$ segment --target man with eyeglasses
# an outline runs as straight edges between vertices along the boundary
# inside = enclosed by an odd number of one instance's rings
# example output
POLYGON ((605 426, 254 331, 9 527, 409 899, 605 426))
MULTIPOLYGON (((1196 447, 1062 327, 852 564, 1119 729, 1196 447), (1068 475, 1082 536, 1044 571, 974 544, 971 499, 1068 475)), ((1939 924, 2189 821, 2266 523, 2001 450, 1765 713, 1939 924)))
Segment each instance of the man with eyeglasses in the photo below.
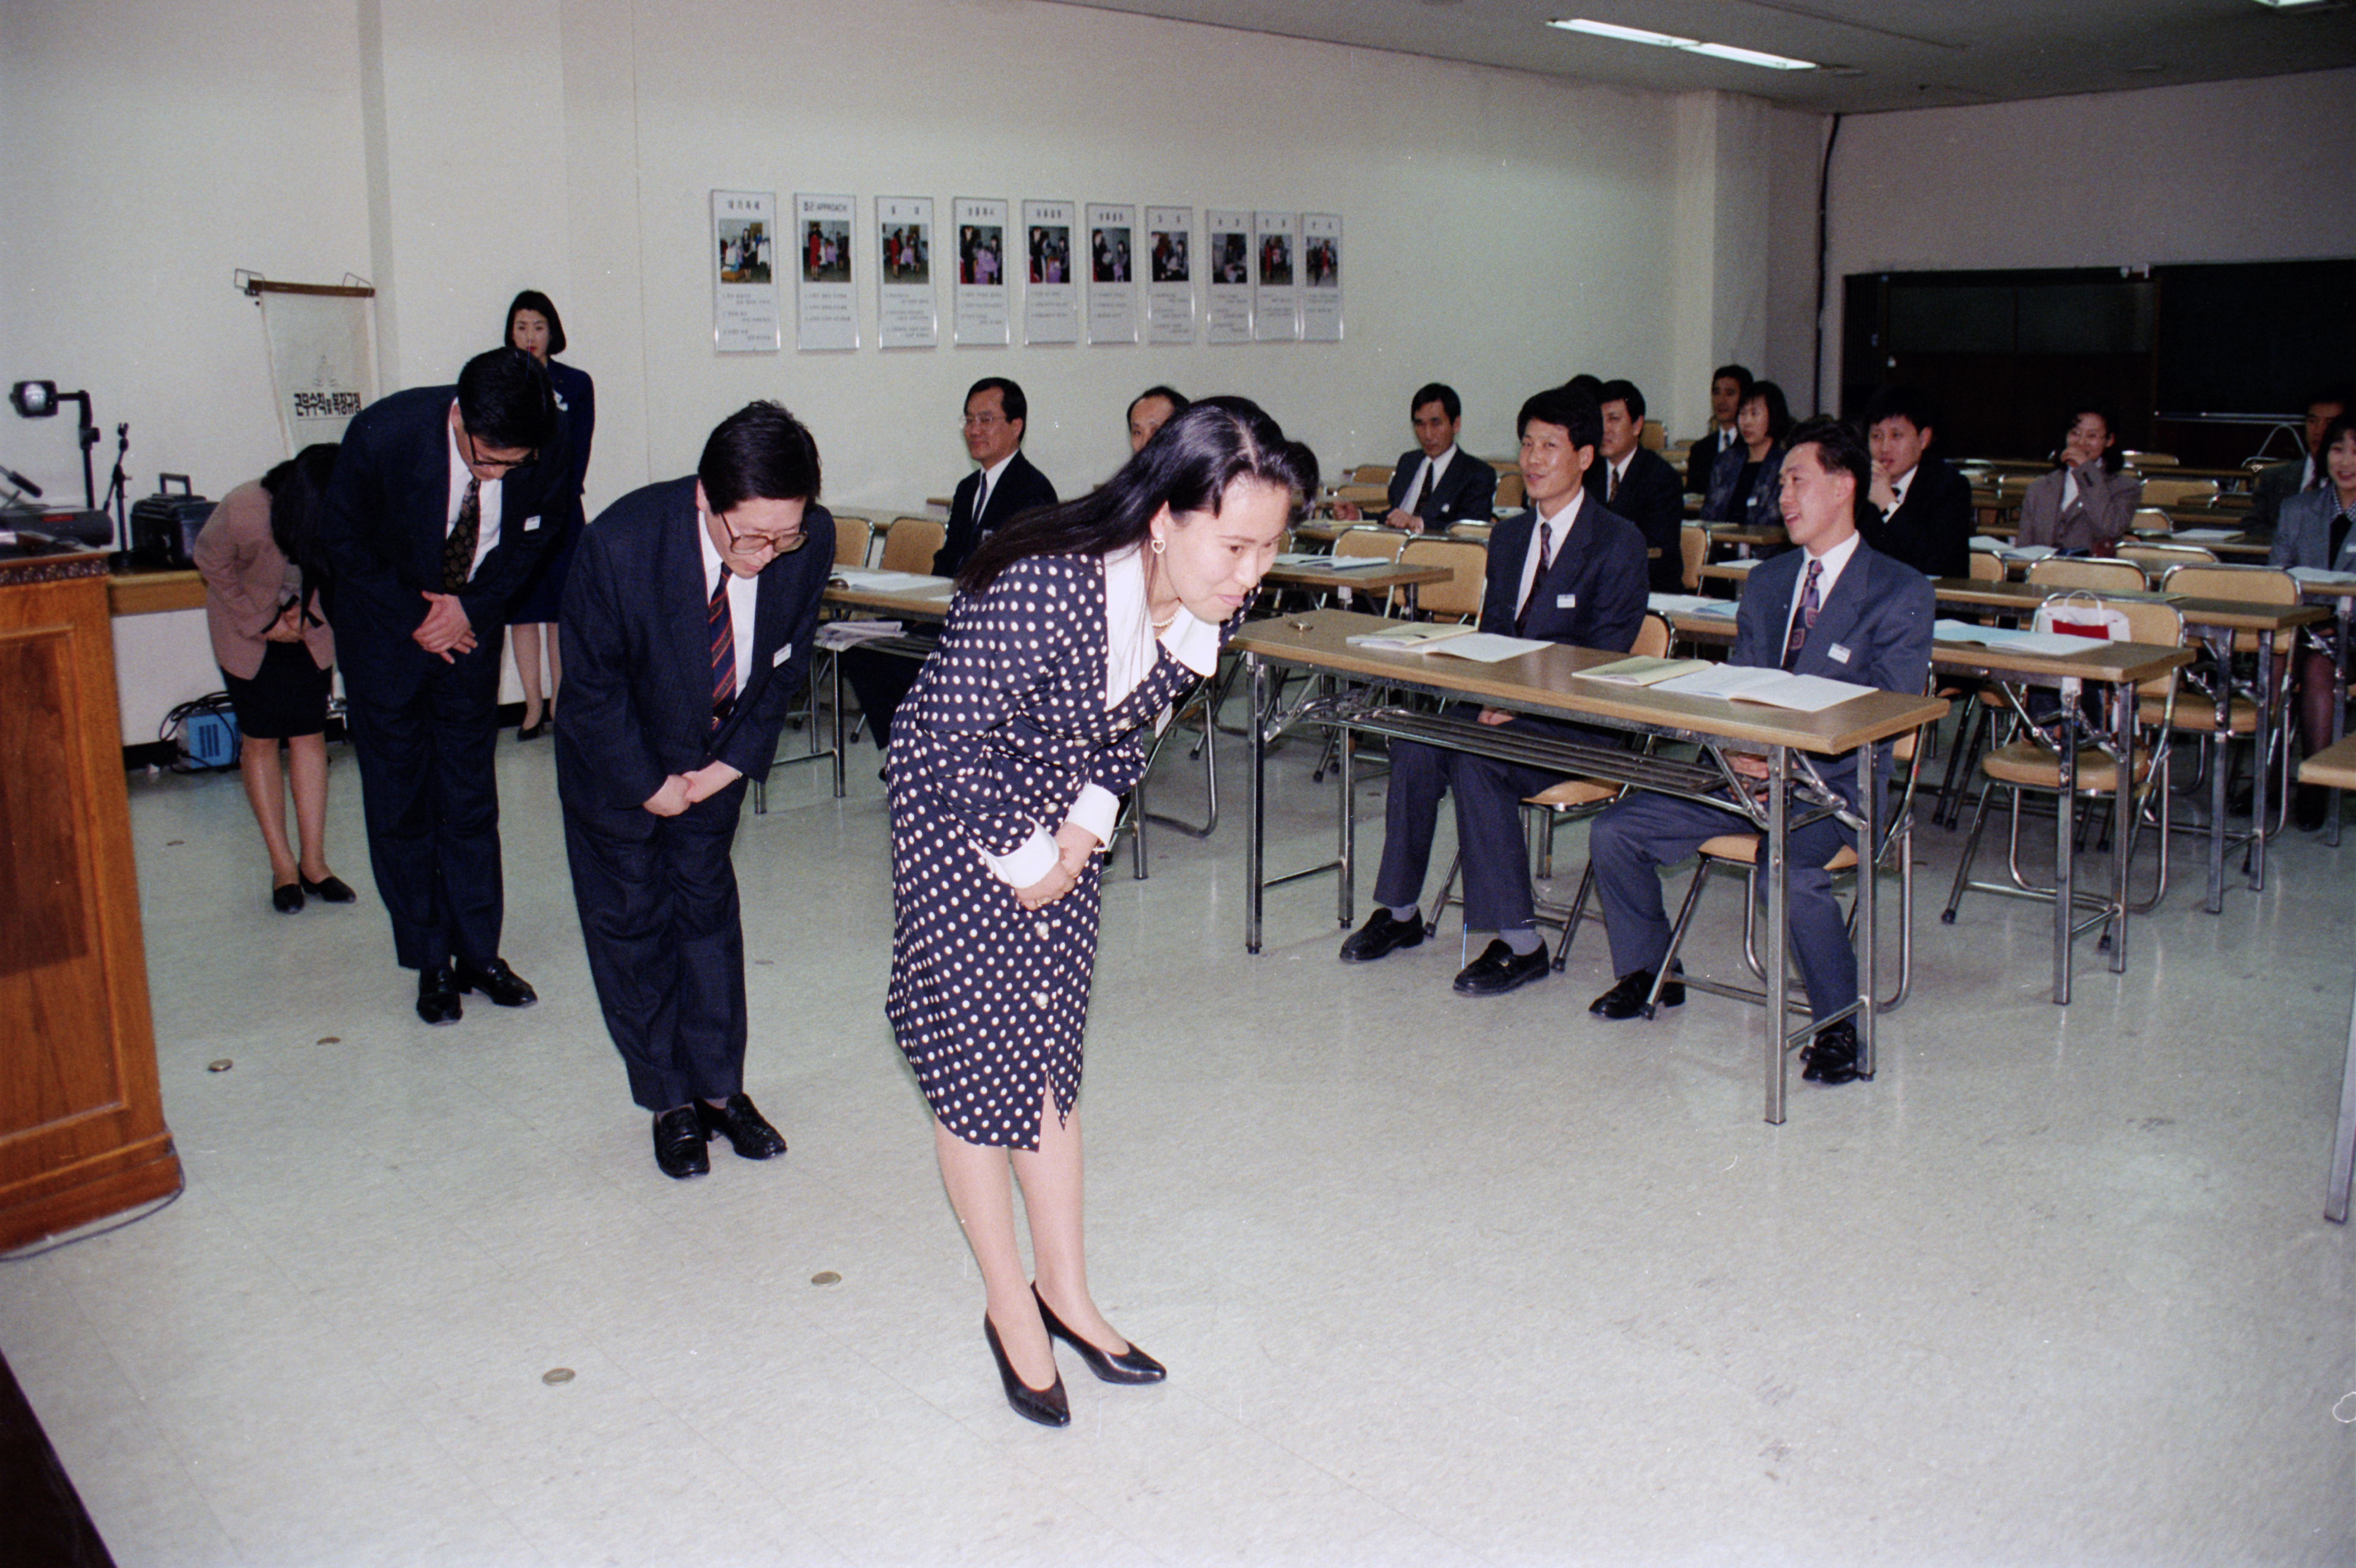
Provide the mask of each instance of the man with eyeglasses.
POLYGON ((391 919, 398 963, 419 972, 417 1013, 429 1025, 458 1022, 461 993, 480 992, 502 1008, 530 1004, 537 994, 500 956, 503 892, 495 763, 503 625, 509 604, 530 575, 554 532, 542 520, 565 471, 562 426, 545 367, 524 350, 505 347, 469 360, 455 385, 409 389, 373 403, 347 427, 320 535, 330 567, 328 607, 343 668, 348 720, 359 766, 373 875, 391 919))
MULTIPOLYGON (((1027 425, 1027 401, 1021 385, 1005 377, 987 377, 972 384, 965 401, 961 430, 967 451, 980 469, 961 480, 954 493, 945 539, 931 565, 935 575, 953 577, 986 536, 1018 514, 1057 503, 1056 489, 1020 451, 1027 425)), ((879 751, 888 750, 890 720, 915 681, 920 662, 900 655, 854 649, 841 655, 842 677, 853 689, 879 751)))
POLYGON ((821 481, 818 450, 808 430, 778 403, 756 401, 723 422, 709 436, 695 475, 648 487, 616 500, 582 536, 560 618, 567 698, 555 717, 557 768, 567 853, 588 962, 610 1035, 624 1059, 634 1100, 652 1114, 656 1165, 674 1179, 706 1174, 710 1136, 724 1135, 740 1156, 759 1161, 785 1153, 786 1143, 743 1090, 747 1018, 739 897, 730 852, 748 779, 765 776, 807 669, 822 593, 833 565, 834 521, 816 501, 821 481))

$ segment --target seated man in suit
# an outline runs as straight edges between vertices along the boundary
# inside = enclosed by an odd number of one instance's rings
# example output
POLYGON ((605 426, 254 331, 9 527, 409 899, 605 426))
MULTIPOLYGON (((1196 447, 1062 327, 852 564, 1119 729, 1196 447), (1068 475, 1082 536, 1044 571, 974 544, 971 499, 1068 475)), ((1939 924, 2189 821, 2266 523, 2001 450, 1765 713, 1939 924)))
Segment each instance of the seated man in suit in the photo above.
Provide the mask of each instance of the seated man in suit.
POLYGON ((1865 420, 1874 464, 1869 499, 1879 512, 1861 530, 1871 548, 1912 566, 1927 577, 1967 577, 1975 517, 1969 481, 1942 458, 1926 454, 1935 438, 1935 416, 1927 394, 1910 387, 1888 387, 1879 392, 1869 404, 1865 420))
MULTIPOLYGON (((1935 618, 1933 590, 1920 573, 1870 548, 1859 536, 1873 468, 1868 449, 1852 427, 1818 417, 1794 427, 1780 477, 1782 517, 1795 548, 1768 559, 1745 579, 1730 663, 1782 668, 1914 695, 1925 690, 1935 618)), ((1590 854, 1618 981, 1590 1010, 1613 1021, 1639 1016, 1667 948, 1669 934, 1658 870, 1689 856, 1705 839, 1741 830, 1745 820, 1700 801, 1633 791, 1598 815, 1590 830, 1590 854)), ((1814 1015, 1822 1018, 1852 1005, 1858 996, 1855 958, 1826 866, 1842 846, 1855 846, 1855 832, 1826 816, 1791 834, 1788 868, 1790 938, 1814 1015)), ((1847 1083, 1857 1076, 1855 1029, 1848 1019, 1820 1028, 1806 1053, 1805 1078, 1828 1084, 1847 1083)), ((1854 804, 1854 762, 1837 757, 1820 771, 1854 804)), ((1763 758, 1735 757, 1736 770, 1748 778, 1765 778, 1763 758)), ((1681 1005, 1685 988, 1673 981, 1662 988, 1660 1005, 1681 1005)), ((1758 876, 1762 897, 1767 865, 1762 854, 1758 876)))
POLYGON ((820 598, 832 564, 833 520, 817 502, 821 472, 810 434, 777 403, 755 402, 725 420, 709 436, 695 476, 646 487, 616 501, 582 537, 559 621, 568 674, 566 702, 556 716, 556 764, 568 858, 591 974, 637 1102, 652 1113, 656 1164, 674 1179, 707 1172, 709 1135, 724 1134, 741 1157, 767 1160, 787 1145, 743 1090, 747 1020, 739 897, 730 854, 748 778, 763 777, 773 761, 782 725, 807 671, 820 598))
POLYGON ((1693 442, 1688 453, 1684 489, 1687 493, 1706 496, 1718 455, 1740 442, 1737 423, 1740 406, 1756 379, 1747 368, 1736 362, 1719 367, 1712 374, 1710 396, 1712 421, 1709 431, 1693 442))
POLYGON ((375 880, 391 918, 399 965, 419 972, 416 1013, 429 1025, 458 1022, 461 993, 478 991, 502 1008, 530 1004, 537 994, 499 955, 504 908, 495 762, 504 617, 557 531, 560 489, 572 474, 548 370, 525 350, 506 347, 469 360, 455 386, 409 388, 371 403, 346 428, 318 540, 330 567, 328 617, 337 633, 375 880))
MULTIPOLYGON (((1055 488, 1023 455, 1021 448, 1027 424, 1027 400, 1022 387, 1011 379, 992 376, 974 382, 964 403, 963 437, 970 457, 980 467, 962 479, 955 489, 945 540, 930 565, 933 575, 953 577, 984 538, 1016 514, 1057 503, 1055 488)), ((878 751, 888 751, 890 721, 916 678, 920 662, 896 654, 851 648, 841 654, 842 678, 852 686, 878 751)))
MULTIPOLYGON (((1498 524, 1489 542, 1481 631, 1620 651, 1632 649, 1645 611, 1647 593, 1644 539, 1632 524, 1587 497, 1580 482, 1595 456, 1601 421, 1592 399, 1559 388, 1530 397, 1520 410, 1521 464, 1531 508, 1498 524)), ((1520 800, 1561 780, 1549 771, 1401 740, 1391 742, 1386 838, 1371 917, 1340 950, 1344 961, 1370 961, 1422 941, 1419 905, 1441 797, 1453 789, 1468 930, 1493 930, 1497 936, 1453 981, 1461 994, 1498 995, 1544 975, 1549 957, 1534 926, 1533 897, 1519 812, 1520 800)), ((1590 731, 1560 722, 1459 703, 1451 714, 1533 735, 1592 738, 1590 731)))
POLYGON ((1189 406, 1191 401, 1172 388, 1157 384, 1141 393, 1128 406, 1126 420, 1132 454, 1141 449, 1164 424, 1189 406))
POLYGON ((2262 468, 2252 484, 2253 499, 2249 523, 2254 532, 2274 528, 2286 500, 2322 486, 2326 481, 2322 459, 2324 430, 2356 405, 2345 389, 2332 389, 2318 392, 2307 402, 2304 424, 2305 456, 2262 468))
MULTIPOLYGON (((1410 413, 1419 449, 1400 455, 1388 487, 1390 510, 1380 520, 1384 525, 1411 532, 1443 532, 1457 521, 1489 522, 1493 520, 1497 475, 1488 463, 1463 451, 1457 444, 1462 420, 1462 402, 1453 388, 1434 381, 1415 392, 1410 413)), ((1336 515, 1356 517, 1355 509, 1344 509, 1336 515)))
POLYGON ((1683 592, 1680 534, 1683 523, 1683 498, 1677 471, 1658 454, 1641 445, 1646 407, 1643 394, 1631 381, 1618 379, 1605 382, 1599 402, 1601 414, 1600 460, 1589 468, 1584 484, 1590 499, 1635 524, 1650 548, 1659 551, 1649 562, 1649 582, 1653 592, 1683 592))

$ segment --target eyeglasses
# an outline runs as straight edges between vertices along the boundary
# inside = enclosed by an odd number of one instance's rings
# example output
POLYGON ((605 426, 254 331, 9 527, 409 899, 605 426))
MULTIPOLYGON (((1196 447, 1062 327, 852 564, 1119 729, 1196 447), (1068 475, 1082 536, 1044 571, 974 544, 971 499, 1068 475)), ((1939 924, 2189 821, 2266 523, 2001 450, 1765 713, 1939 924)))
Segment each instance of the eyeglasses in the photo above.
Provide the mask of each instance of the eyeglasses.
POLYGON ((533 463, 540 454, 535 450, 527 450, 521 457, 511 459, 483 456, 479 441, 470 430, 463 430, 468 448, 469 467, 496 468, 505 473, 533 463))
POLYGON ((728 552, 748 558, 769 554, 784 554, 797 552, 807 543, 809 535, 798 529, 790 534, 755 531, 738 531, 723 513, 717 518, 729 539, 728 552))
POLYGON ((1012 423, 998 413, 966 414, 962 420, 962 427, 969 429, 987 429, 1000 424, 1012 423))

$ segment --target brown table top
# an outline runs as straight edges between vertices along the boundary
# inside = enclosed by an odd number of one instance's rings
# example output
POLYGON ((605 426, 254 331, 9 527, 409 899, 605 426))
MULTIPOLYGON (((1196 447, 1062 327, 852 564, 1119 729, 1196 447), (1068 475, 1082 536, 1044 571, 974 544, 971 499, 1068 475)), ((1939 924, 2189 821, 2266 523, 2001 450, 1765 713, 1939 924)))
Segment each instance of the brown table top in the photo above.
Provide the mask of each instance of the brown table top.
POLYGON ((144 570, 116 574, 110 578, 108 586, 111 615, 123 617, 204 607, 207 594, 199 574, 193 569, 144 570))
POLYGON ((2300 764, 2298 782, 2344 789, 2356 789, 2356 736, 2351 736, 2332 744, 2322 751, 2308 757, 2300 764))
POLYGON ((1347 587, 1386 591, 1393 587, 1414 586, 1451 580, 1455 573, 1448 566, 1389 566, 1341 569, 1322 565, 1278 564, 1267 572, 1265 581, 1278 585, 1325 588, 1347 587))
MULTIPOLYGON (((2319 604, 2280 605, 2156 593, 2110 593, 2095 596, 2122 599, 2150 598, 2174 604, 2188 623, 2235 630, 2278 631, 2327 619, 2329 612, 2319 604)), ((1943 578, 1932 582, 1939 604, 2029 613, 2047 597, 2062 590, 2048 585, 1943 578)))
POLYGON ((1944 700, 1875 692, 1815 714, 1793 713, 1758 703, 1665 693, 1653 689, 1577 680, 1578 671, 1624 659, 1624 653, 1554 645, 1493 664, 1433 653, 1398 652, 1350 646, 1346 638, 1398 623, 1373 616, 1332 609, 1248 623, 1233 646, 1274 661, 1369 679, 1430 687, 1505 708, 1571 717, 1616 720, 1763 746, 1785 746, 1818 755, 1839 755, 1868 742, 1890 739, 1947 713, 1944 700))
POLYGON ((1765 525, 1750 525, 1722 522, 1714 522, 1704 525, 1708 537, 1714 542, 1780 545, 1789 542, 1787 532, 1780 524, 1765 525))
MULTIPOLYGON (((2074 677, 2093 682, 2143 681, 2193 661, 2193 651, 2181 648, 2088 640, 2085 650, 2062 656, 2029 653, 1957 640, 1939 639, 1933 644, 1933 667, 1944 672, 1997 677, 2016 676, 2074 677)), ((1668 617, 1677 635, 1689 642, 1732 643, 1736 624, 1728 618, 1680 613, 1668 617)))
POLYGON ((954 597, 954 584, 950 578, 926 576, 921 585, 853 588, 835 582, 823 590, 822 602, 837 607, 880 611, 897 617, 933 620, 945 620, 954 597))

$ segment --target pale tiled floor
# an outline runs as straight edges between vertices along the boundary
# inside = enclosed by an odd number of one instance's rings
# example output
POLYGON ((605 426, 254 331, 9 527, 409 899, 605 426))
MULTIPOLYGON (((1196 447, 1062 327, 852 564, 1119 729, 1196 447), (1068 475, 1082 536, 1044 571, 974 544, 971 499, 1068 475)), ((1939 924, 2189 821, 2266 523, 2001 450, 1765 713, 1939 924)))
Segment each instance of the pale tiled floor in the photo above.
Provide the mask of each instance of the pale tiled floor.
MULTIPOLYGON (((1211 844, 1157 834, 1151 881, 1110 880, 1087 1090, 1095 1276, 1108 1312, 1173 1369, 1161 1389, 1107 1389, 1066 1358, 1074 1425, 1046 1432, 1006 1410, 980 1334, 980 1287, 937 1183, 922 1107, 881 1015, 889 929, 884 811, 867 757, 837 803, 814 768, 787 770, 740 836, 755 1017, 748 1086, 790 1136, 790 1156, 678 1185, 659 1177, 593 1004, 562 866, 547 746, 502 747, 511 959, 547 1000, 519 1015, 474 1004, 457 1028, 419 1026, 369 887, 348 753, 334 770, 335 862, 366 901, 277 918, 234 779, 134 780, 133 800, 166 1107, 189 1182, 177 1205, 119 1232, 0 1269, 0 1343, 124 1568, 148 1564, 1205 1563, 2347 1563, 2356 1553, 2355 1240, 2319 1218, 2350 990, 2356 850, 2287 843, 2268 889, 2206 916, 2191 884, 2139 929, 2132 972, 2113 978, 2088 947, 2070 1009, 2048 1002, 2046 911, 1981 897, 1952 930, 1924 914, 1917 997, 1888 1024, 1879 1080, 1831 1091, 1794 1081, 1788 1124, 1761 1122, 1754 1014, 1706 997, 1651 1026, 1602 1026, 1583 1008, 1609 981, 1600 931, 1583 937, 1568 974, 1487 1004, 1451 995, 1454 936, 1363 971, 1337 965, 1330 882, 1273 894, 1267 952, 1242 953, 1240 792, 1211 844)), ((1275 863, 1297 865, 1330 845, 1330 798, 1296 745, 1274 767, 1275 863)), ((1728 961, 1737 901, 1721 892, 1696 957, 1728 961)), ((1927 830, 1925 901, 1936 909, 1957 836, 1927 830)))

